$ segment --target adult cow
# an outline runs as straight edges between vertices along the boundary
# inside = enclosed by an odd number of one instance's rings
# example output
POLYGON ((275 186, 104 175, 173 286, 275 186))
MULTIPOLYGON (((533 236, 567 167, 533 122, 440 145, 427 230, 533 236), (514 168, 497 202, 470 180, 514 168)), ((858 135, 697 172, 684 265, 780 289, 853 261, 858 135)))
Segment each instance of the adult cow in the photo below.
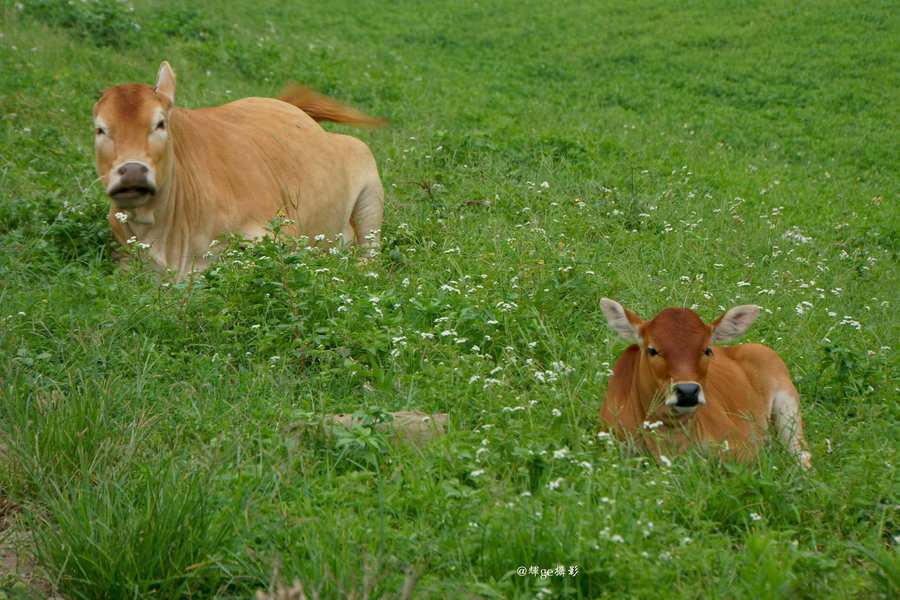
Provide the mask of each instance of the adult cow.
POLYGON ((637 342, 626 349, 616 361, 599 417, 619 437, 654 455, 681 453, 692 444, 722 452, 730 458, 745 461, 755 458, 770 420, 774 421, 779 438, 805 470, 811 466, 806 448, 798 395, 784 363, 774 351, 762 345, 749 344, 721 347, 713 344, 732 340, 744 333, 756 319, 760 308, 750 305, 735 307, 707 325, 690 309, 668 307, 646 322, 613 300, 602 298, 601 308, 611 328, 622 337, 637 342))
POLYGON ((373 155, 362 140, 324 131, 315 119, 351 124, 374 124, 378 121, 303 88, 293 88, 280 99, 246 98, 216 107, 189 110, 174 106, 175 75, 167 61, 161 63, 155 86, 132 83, 106 88, 93 108, 96 168, 111 203, 109 221, 116 240, 123 245, 130 241, 146 248, 155 269, 170 269, 180 274, 209 267, 211 242, 230 233, 255 240, 267 235, 268 224, 279 212, 286 222, 282 230, 295 237, 306 236, 310 241, 336 238, 338 234, 371 252, 379 247, 379 234, 383 213, 383 190, 373 155))

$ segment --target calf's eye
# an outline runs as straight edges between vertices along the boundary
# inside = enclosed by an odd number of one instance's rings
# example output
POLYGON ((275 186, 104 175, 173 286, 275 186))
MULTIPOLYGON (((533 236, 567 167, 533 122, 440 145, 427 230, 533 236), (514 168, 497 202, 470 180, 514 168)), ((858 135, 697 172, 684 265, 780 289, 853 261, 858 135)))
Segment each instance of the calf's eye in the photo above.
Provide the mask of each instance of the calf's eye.
POLYGON ((710 346, 705 351, 706 356, 710 357, 711 356, 713 355, 713 352, 710 346))
POLYGON ((157 123, 156 128, 158 130, 165 130, 166 128, 166 124, 165 120, 161 120, 157 123))
POLYGON ((107 134, 104 128, 100 127, 96 127, 95 130, 95 135, 99 136, 107 134))
POLYGON ((647 352, 648 356, 654 356, 658 355, 658 353, 656 349, 652 347, 648 347, 647 352))

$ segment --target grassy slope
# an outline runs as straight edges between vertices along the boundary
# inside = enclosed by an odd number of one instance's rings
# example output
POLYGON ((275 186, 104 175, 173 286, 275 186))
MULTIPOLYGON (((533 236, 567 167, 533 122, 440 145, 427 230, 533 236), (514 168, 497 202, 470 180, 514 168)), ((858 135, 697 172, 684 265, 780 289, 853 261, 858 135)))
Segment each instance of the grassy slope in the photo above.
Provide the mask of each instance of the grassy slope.
POLYGON ((654 2, 618 3, 312 3, 303 7, 264 1, 196 11, 157 3, 90 3, 62 10, 52 2, 0 5, 0 149, 0 429, 9 451, 0 474, 3 495, 19 505, 20 525, 33 531, 38 560, 66 596, 92 598, 132 594, 245 596, 269 581, 273 564, 326 593, 360 587, 365 566, 384 574, 375 592, 399 589, 403 564, 422 570, 422 597, 723 597, 878 597, 897 585, 898 486, 898 227, 898 26, 888 6, 828 2, 813 6, 692 4, 677 10, 654 2), (161 59, 170 60, 179 76, 177 100, 189 108, 273 92, 294 78, 393 121, 390 128, 361 136, 374 148, 387 190, 384 260, 360 270, 349 257, 322 257, 268 245, 226 260, 206 278, 161 286, 144 275, 115 276, 106 261, 105 202, 92 173, 89 114, 95 91, 128 80, 150 82, 161 59), (765 311, 745 338, 776 347, 798 380, 817 472, 804 478, 775 447, 751 467, 722 466, 687 456, 666 470, 629 456, 592 435, 609 365, 624 345, 607 330, 597 306, 602 295, 614 297, 648 318, 665 305, 693 305, 709 321, 733 304, 757 302, 765 311), (361 431, 335 442, 287 434, 289 424, 322 412, 405 408, 451 412, 452 432, 424 455, 361 431), (555 567, 578 566, 577 576, 516 576, 517 566, 555 567))

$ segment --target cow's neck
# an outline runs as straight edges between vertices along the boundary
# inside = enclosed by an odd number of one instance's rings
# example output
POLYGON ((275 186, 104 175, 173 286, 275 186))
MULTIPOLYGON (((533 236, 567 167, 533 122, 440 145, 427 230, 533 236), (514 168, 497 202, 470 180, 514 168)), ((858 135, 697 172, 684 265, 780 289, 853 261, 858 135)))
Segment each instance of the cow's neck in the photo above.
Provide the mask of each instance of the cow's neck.
POLYGON ((195 266, 195 259, 191 250, 192 246, 191 231, 178 211, 179 206, 178 197, 179 182, 174 172, 167 178, 166 184, 159 189, 153 200, 144 206, 126 211, 127 217, 128 233, 135 236, 138 243, 150 245, 146 250, 158 270, 170 269, 182 273, 190 272, 195 266))
POLYGON ((652 422, 658 420, 654 413, 659 411, 659 405, 662 401, 648 362, 643 356, 638 362, 638 367, 635 371, 634 382, 634 394, 639 400, 641 414, 644 415, 644 420, 652 422))
POLYGON ((155 211, 153 206, 143 206, 124 210, 128 218, 127 221, 131 230, 138 239, 143 241, 146 238, 156 221, 155 211))

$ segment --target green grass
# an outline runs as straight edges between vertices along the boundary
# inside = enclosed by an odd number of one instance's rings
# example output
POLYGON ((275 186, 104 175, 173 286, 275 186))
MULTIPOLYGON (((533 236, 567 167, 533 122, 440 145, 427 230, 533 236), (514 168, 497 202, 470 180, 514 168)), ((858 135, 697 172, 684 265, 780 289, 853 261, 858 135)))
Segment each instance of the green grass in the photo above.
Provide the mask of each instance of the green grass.
MULTIPOLYGON (((46 584, 66 598, 250 597, 279 574, 327 597, 398 594, 407 572, 419 573, 416 598, 896 598, 900 534, 900 382, 897 355, 900 297, 900 152, 895 140, 900 114, 900 24, 890 3, 600 2, 332 2, 136 3, 2 0, 0 8, 0 436, 0 501, 12 504, 46 584), (145 273, 116 274, 108 259, 107 203, 93 169, 90 108, 99 89, 126 81, 151 82, 163 58, 178 74, 177 103, 192 108, 250 95, 270 95, 294 79, 392 122, 388 128, 361 134, 377 158, 387 193, 382 257, 360 268, 354 253, 325 256, 273 242, 223 256, 207 274, 184 282, 160 281, 145 273), (611 363, 626 345, 607 328, 598 304, 607 295, 648 318, 667 305, 689 306, 710 321, 735 304, 758 303, 764 311, 743 340, 769 344, 786 360, 801 394, 815 471, 804 475, 775 443, 753 465, 724 465, 699 456, 680 456, 669 469, 596 437, 597 417, 611 363), (297 426, 324 412, 410 410, 451 413, 449 434, 425 451, 391 445, 367 426, 330 441, 297 426)), ((3 574, 0 592, 12 595, 16 577, 3 574)))

